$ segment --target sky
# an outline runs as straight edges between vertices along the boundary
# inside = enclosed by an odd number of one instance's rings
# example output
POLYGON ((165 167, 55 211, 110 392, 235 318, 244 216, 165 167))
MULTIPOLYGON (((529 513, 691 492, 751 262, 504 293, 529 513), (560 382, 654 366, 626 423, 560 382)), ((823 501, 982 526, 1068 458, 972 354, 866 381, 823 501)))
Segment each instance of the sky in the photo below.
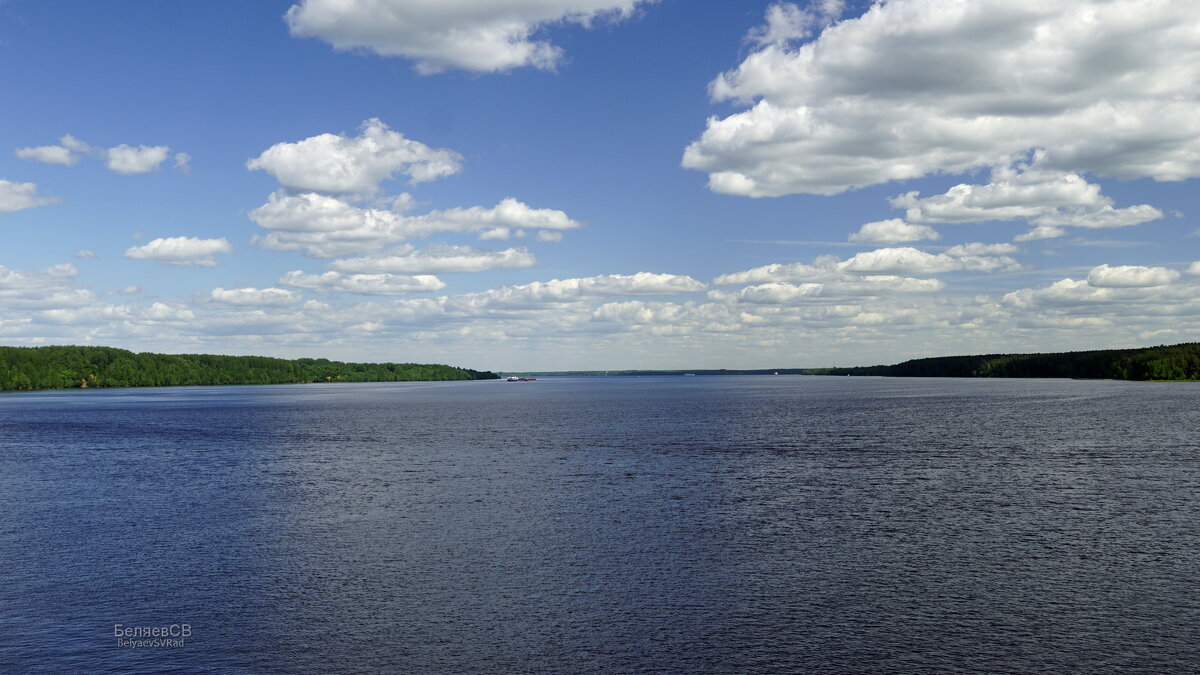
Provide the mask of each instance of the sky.
POLYGON ((0 0, 0 345, 104 345, 144 351, 443 363, 497 371, 648 368, 761 368, 867 365, 937 355, 1117 348, 1196 341, 1200 324, 1200 16, 1186 0, 893 0, 885 2, 713 0, 264 0, 256 2, 0 0))

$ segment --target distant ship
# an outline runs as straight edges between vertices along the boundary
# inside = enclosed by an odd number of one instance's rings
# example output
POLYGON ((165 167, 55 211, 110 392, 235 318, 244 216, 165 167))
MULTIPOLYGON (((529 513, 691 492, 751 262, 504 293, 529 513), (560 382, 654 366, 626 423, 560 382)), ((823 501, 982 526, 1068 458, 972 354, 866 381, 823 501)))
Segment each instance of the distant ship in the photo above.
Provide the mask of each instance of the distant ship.
POLYGON ((509 376, 506 381, 511 382, 521 382, 536 381, 537 378, 529 378, 513 376, 509 376))

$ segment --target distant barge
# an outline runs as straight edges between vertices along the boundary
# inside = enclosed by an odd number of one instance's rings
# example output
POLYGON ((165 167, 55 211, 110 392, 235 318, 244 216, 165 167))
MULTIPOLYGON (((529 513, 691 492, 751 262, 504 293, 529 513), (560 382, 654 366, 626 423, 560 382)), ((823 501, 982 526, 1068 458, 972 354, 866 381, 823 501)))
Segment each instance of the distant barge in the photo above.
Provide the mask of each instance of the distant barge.
POLYGON ((536 381, 537 378, 527 378, 523 377, 509 376, 506 381, 511 382, 523 382, 536 381))

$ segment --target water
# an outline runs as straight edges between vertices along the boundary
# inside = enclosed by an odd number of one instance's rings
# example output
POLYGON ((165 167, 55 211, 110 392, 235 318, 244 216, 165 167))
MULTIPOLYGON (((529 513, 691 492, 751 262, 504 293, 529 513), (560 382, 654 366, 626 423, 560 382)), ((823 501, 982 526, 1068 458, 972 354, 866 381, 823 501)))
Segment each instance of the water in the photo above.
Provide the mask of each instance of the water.
POLYGON ((1199 385, 1045 380, 944 380, 760 376, 748 377, 542 379, 531 383, 479 382, 58 391, 0 395, 0 672, 479 672, 831 672, 1194 672, 1200 669, 1199 385), (118 648, 113 627, 190 625, 181 648, 118 648))

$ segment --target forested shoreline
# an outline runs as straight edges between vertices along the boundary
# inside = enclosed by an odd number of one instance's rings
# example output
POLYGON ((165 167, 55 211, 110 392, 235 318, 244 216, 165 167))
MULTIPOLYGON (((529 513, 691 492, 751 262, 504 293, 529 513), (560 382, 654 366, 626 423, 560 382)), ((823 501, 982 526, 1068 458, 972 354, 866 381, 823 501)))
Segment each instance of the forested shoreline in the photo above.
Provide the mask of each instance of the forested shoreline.
MULTIPOLYGON (((17 347, 0 346, 0 390, 32 390, 36 389, 345 382, 430 381, 497 379, 498 374, 438 364, 392 363, 352 363, 310 358, 290 359, 256 356, 138 353, 118 348, 71 346, 17 347)), ((1200 380, 1200 342, 1143 348, 1030 354, 989 354, 922 358, 891 365, 853 367, 756 369, 750 370, 667 370, 577 371, 538 374, 577 375, 680 375, 791 374, 843 376, 1057 378, 1140 380, 1200 380)))
POLYGON ((936 357, 910 360, 898 364, 861 367, 808 369, 806 374, 829 375, 869 375, 899 377, 974 377, 1107 379, 1130 380, 1200 380, 1200 343, 1185 343, 1176 345, 1143 348, 1031 354, 1000 354, 936 357))
POLYGON ((305 383, 316 382, 359 382, 434 381, 496 379, 495 373, 437 364, 395 363, 351 363, 311 358, 289 359, 255 356, 231 356, 204 354, 178 354, 136 353, 118 348, 72 346, 17 347, 0 346, 0 390, 23 390, 69 388, 305 383))
POLYGON ((558 376, 616 376, 829 375, 846 376, 1048 378, 1143 380, 1183 381, 1200 380, 1200 343, 1185 343, 1176 345, 1126 349, 1024 354, 995 354, 937 357, 908 360, 898 364, 854 367, 739 369, 638 370, 585 371, 531 371, 524 374, 558 376))

